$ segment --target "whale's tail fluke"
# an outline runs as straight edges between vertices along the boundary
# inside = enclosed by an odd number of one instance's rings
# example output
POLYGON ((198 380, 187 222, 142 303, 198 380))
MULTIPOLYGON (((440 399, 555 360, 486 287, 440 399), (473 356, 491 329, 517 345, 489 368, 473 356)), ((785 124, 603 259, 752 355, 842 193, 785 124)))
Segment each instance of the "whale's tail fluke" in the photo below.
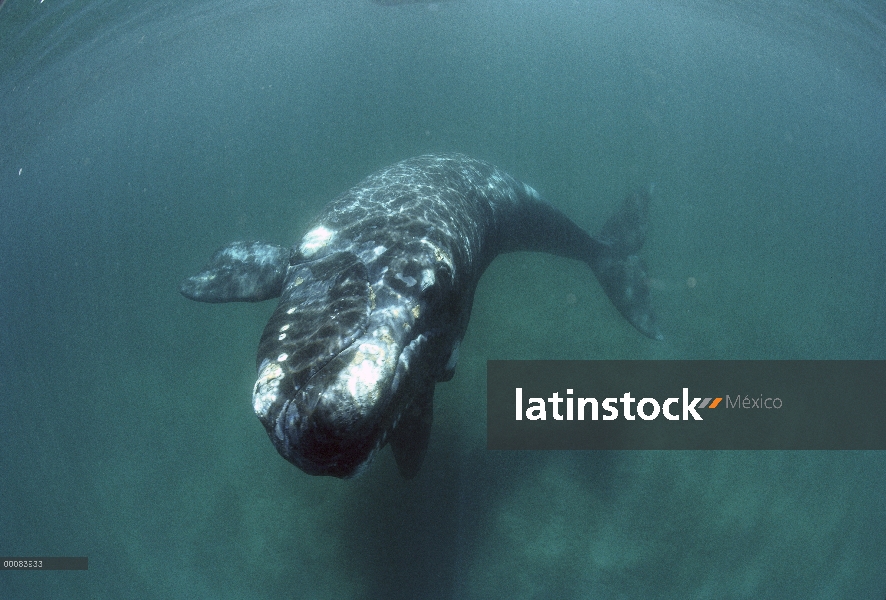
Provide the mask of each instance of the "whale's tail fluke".
POLYGON ((651 194, 646 190, 641 190, 628 195, 620 209, 606 222, 596 239, 594 251, 588 261, 607 295, 622 315, 640 332, 653 339, 662 340, 663 336, 658 327, 651 303, 646 267, 639 254, 648 230, 648 207, 651 194))
POLYGON ((504 202, 496 205, 496 216, 500 221, 499 230, 507 233, 498 239, 500 252, 521 251, 544 252, 584 261, 592 268, 607 295, 622 315, 640 332, 653 339, 662 340, 651 304, 650 293, 645 266, 639 255, 648 231, 648 210, 651 189, 640 190, 628 195, 617 212, 611 216, 597 236, 592 236, 558 209, 544 201, 534 189, 524 185, 518 202, 511 204, 504 202))

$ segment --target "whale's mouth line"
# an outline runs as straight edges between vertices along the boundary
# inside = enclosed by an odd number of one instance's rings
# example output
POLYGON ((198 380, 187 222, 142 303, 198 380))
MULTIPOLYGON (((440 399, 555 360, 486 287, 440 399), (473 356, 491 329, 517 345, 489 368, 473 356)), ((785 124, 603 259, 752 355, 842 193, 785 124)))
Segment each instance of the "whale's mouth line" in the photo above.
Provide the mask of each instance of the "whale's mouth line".
POLYGON ((349 336, 351 339, 336 352, 330 355, 327 360, 317 367, 298 387, 294 387, 291 396, 286 398, 287 404, 296 398, 298 394, 307 388, 319 375, 324 374, 327 367, 343 354, 349 350, 369 331, 368 326, 357 331, 353 336, 349 336))

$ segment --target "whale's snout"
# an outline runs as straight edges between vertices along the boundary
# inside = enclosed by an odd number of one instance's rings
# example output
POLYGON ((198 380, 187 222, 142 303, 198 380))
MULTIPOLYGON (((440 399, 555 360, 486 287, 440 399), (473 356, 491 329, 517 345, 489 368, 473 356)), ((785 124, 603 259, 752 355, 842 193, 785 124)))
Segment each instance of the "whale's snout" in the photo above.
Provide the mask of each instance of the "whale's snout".
POLYGON ((395 412, 391 401, 400 348, 388 331, 380 330, 366 335, 347 348, 320 369, 296 391, 288 380, 285 363, 267 361, 262 365, 253 392, 253 404, 256 413, 265 425, 268 433, 281 455, 309 474, 349 477, 359 473, 385 443, 395 412))

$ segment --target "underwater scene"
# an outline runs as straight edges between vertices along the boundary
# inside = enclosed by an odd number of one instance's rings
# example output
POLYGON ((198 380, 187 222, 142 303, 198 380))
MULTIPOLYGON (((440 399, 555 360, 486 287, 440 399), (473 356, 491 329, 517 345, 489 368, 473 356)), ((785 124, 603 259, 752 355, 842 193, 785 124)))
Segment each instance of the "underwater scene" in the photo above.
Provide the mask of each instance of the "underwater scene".
MULTIPOLYGON (((381 0, 8 0, 0 3, 0 557, 88 557, 88 570, 0 571, 0 598, 266 599, 883 600, 886 596, 886 451, 487 451, 486 361, 507 359, 650 360, 885 360, 886 354, 886 5, 877 0, 453 0, 434 2, 381 0), (310 475, 283 459, 257 416, 277 376, 255 361, 260 340, 278 301, 205 304, 183 298, 179 286, 227 243, 262 242, 310 255, 335 233, 314 224, 330 201, 379 170, 414 156, 452 153, 486 161, 528 185, 581 228, 596 235, 630 192, 648 190, 648 229, 641 254, 662 340, 631 327, 584 262, 543 252, 508 252, 494 259, 477 282, 469 322, 433 395, 433 425, 421 467, 407 480, 388 443, 350 478, 310 475)), ((408 288, 426 279, 404 272, 398 280, 408 288)), ((387 229, 383 218, 365 226, 387 229)))

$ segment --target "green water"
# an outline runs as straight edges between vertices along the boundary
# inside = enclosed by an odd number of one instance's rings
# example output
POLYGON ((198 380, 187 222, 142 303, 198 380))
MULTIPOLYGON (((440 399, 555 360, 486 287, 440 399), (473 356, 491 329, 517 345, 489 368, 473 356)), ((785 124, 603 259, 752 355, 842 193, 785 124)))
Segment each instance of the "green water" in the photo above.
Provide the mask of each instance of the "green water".
POLYGON ((882 600, 886 595, 886 456, 883 452, 505 453, 485 450, 485 360, 490 359, 885 359, 886 353, 886 16, 879 2, 602 2, 458 1, 384 8, 366 0, 165 2, 6 0, 0 17, 0 555, 89 556, 88 572, 0 572, 0 598, 184 598, 833 599, 882 600), (437 387, 432 444, 419 477, 403 483, 387 449, 357 481, 308 477, 278 456, 251 409, 256 345, 274 304, 202 306, 179 297, 177 283, 197 270, 217 247, 240 238, 291 244, 326 202, 376 169, 414 154, 454 150, 491 161, 534 187, 588 230, 597 230, 629 189, 655 183, 650 235, 645 250, 665 342, 647 341, 620 318, 584 265, 555 257, 523 254, 499 257, 481 281, 455 379, 437 387))

